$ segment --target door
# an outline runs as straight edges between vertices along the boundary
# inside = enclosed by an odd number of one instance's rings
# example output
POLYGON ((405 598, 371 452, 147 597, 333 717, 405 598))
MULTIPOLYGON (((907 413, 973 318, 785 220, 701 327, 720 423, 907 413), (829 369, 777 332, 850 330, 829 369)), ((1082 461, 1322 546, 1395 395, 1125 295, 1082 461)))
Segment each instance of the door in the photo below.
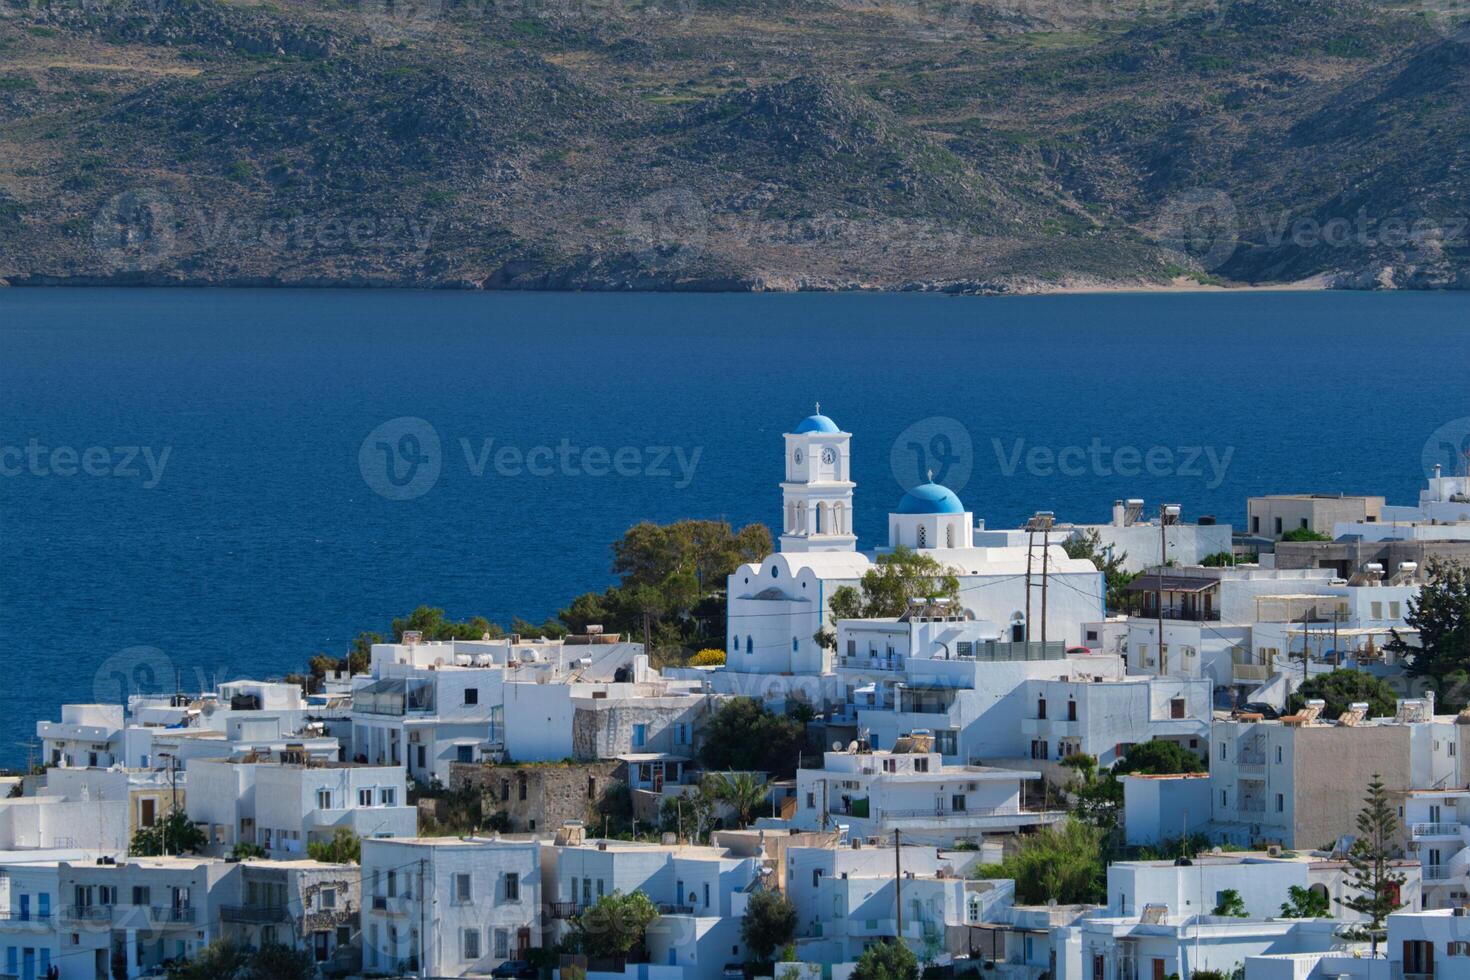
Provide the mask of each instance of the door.
POLYGON ((142 827, 152 827, 156 820, 156 800, 149 798, 140 799, 140 811, 139 821, 142 827))
POLYGON ((516 958, 520 960, 525 960, 531 945, 531 930, 527 927, 518 928, 517 935, 517 951, 516 958))
POLYGON ((313 949, 315 959, 319 962, 327 960, 329 953, 329 932, 322 930, 313 933, 313 949))
POLYGON ((1166 974, 1166 961, 1162 958, 1156 957, 1152 959, 1152 980, 1165 980, 1166 974))
POLYGON ((22 922, 30 921, 30 895, 26 894, 21 894, 20 899, 19 915, 22 922))

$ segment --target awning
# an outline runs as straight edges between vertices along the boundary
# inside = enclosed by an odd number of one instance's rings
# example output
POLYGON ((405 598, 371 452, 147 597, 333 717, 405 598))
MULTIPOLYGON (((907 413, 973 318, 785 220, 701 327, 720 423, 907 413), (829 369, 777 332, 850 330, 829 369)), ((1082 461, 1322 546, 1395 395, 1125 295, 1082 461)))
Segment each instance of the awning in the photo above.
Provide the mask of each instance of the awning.
POLYGON ((1134 592, 1155 592, 1159 591, 1174 592, 1201 593, 1218 587, 1218 580, 1188 576, 1145 574, 1138 577, 1128 584, 1125 591, 1134 592))

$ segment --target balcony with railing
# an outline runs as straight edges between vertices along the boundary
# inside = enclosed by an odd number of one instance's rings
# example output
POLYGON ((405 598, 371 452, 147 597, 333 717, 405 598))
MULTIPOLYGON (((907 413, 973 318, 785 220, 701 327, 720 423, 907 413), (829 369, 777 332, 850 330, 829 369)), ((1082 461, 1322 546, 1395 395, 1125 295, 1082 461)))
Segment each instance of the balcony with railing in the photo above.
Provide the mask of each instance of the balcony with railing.
POLYGON ((898 654, 889 655, 855 653, 840 655, 835 666, 848 669, 893 672, 903 672, 905 665, 905 658, 898 654))
POLYGON ((8 910, 0 912, 0 928, 9 927, 26 927, 47 929, 51 928, 53 917, 50 912, 40 913, 28 910, 8 910))
POLYGON ((1450 867, 1446 864, 1431 864, 1422 866, 1422 880, 1427 881, 1439 881, 1448 880, 1452 875, 1450 867))
POLYGON ((1413 823, 1411 832, 1414 838, 1461 838, 1464 826, 1458 823, 1438 822, 1413 823))
POLYGON ((248 905, 244 906, 222 906, 220 910, 222 922, 245 924, 275 924, 287 922, 288 910, 283 906, 269 906, 248 905))
POLYGON ((152 922, 162 924, 193 925, 196 921, 196 908, 185 906, 155 906, 150 909, 149 917, 152 922))
POLYGON ((110 906, 92 905, 85 906, 71 905, 64 908, 61 916, 64 921, 75 923, 93 923, 111 920, 112 910, 110 906))
POLYGON ((551 914, 554 919, 571 919, 580 916, 587 906, 574 901, 551 902, 551 914))

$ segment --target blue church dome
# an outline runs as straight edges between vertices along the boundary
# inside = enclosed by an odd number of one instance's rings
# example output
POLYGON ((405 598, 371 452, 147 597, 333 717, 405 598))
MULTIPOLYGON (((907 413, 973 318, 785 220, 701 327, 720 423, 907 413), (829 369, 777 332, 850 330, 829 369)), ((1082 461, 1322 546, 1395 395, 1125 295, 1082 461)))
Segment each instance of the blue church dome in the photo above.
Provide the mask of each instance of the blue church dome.
POLYGON ((897 513, 907 515, 938 514, 964 514, 964 508, 958 497, 949 489, 933 482, 929 482, 914 487, 905 494, 900 502, 897 513))
POLYGON ((821 414, 814 414, 802 420, 793 432, 797 434, 811 433, 815 432, 822 433, 839 433, 840 429, 830 418, 821 414))

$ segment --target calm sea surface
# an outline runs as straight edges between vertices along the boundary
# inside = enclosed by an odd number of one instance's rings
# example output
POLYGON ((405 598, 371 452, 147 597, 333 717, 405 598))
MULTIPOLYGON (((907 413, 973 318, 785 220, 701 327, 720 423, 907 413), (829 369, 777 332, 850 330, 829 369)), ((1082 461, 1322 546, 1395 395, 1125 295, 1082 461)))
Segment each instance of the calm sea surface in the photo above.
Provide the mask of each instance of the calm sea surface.
POLYGON ((116 698, 126 689, 251 675, 279 675, 424 602, 464 615, 541 620, 574 594, 608 584, 609 543, 634 521, 696 517, 778 522, 783 434, 818 402, 853 438, 857 530, 864 546, 877 545, 903 487, 931 468, 990 526, 1011 526, 1039 508, 1072 520, 1104 520, 1118 496, 1182 502, 1186 514, 1239 522, 1248 494, 1295 491, 1373 492, 1410 503, 1425 477, 1426 456, 1441 457, 1470 427, 1470 295, 1412 294, 1121 295, 986 299, 909 295, 584 295, 317 291, 0 289, 0 621, 6 681, 0 685, 0 762, 22 764, 38 718, 57 718, 61 703, 116 698))

